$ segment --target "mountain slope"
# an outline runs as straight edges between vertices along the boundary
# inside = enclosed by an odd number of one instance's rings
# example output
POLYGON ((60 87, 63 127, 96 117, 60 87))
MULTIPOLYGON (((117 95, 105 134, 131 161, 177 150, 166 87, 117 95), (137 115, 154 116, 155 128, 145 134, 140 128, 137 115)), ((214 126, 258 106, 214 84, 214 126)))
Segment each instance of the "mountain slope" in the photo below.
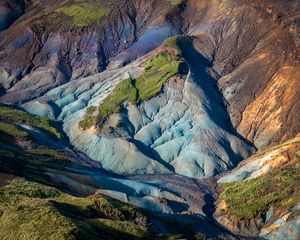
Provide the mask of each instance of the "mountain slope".
MULTIPOLYGON (((267 1, 234 2, 228 1, 188 1, 174 6, 167 1, 153 2, 146 1, 119 3, 108 2, 104 3, 84 1, 77 3, 69 1, 62 4, 37 1, 34 7, 29 8, 19 21, 1 34, 2 83, 3 89, 2 102, 21 104, 32 113, 60 120, 80 109, 72 121, 73 129, 75 119, 82 115, 83 109, 93 105, 97 107, 106 95, 98 96, 99 100, 91 99, 91 94, 103 86, 102 80, 95 80, 101 85, 82 85, 84 76, 100 77, 106 79, 117 71, 125 73, 126 71, 135 76, 139 75, 136 67, 145 62, 145 57, 132 64, 135 72, 130 72, 128 64, 125 69, 113 70, 143 55, 159 45, 169 36, 183 33, 194 36, 193 45, 199 56, 191 61, 195 63, 195 69, 201 66, 200 72, 210 71, 207 75, 201 74, 195 76, 208 84, 218 84, 219 91, 208 95, 208 100, 200 99, 208 108, 215 109, 212 100, 216 97, 221 101, 225 100, 230 118, 240 134, 252 142, 259 148, 281 142, 294 135, 300 129, 295 115, 298 111, 298 91, 297 79, 299 66, 298 49, 297 0, 284 5, 280 2, 275 4, 267 1), (93 6, 99 11, 108 10, 101 19, 85 19, 83 15, 89 11, 89 6, 93 6), (63 94, 64 100, 60 94, 70 81, 73 86, 77 81, 81 87, 80 94, 63 94), (288 84, 292 91, 278 92, 266 102, 272 89, 283 89, 290 78, 295 84, 288 84), (76 18, 68 15, 71 9, 82 12, 76 18), (288 129, 283 128, 285 120, 290 124, 288 129), (204 63, 197 66, 197 60, 204 63), (45 9, 37 14, 39 8, 45 9), (285 107, 278 109, 278 104, 285 107), (279 43, 278 34, 282 38, 279 43), (92 75, 102 71, 100 75, 92 75), (279 8, 285 9, 284 14, 279 8)), ((215 155, 215 147, 209 146, 204 150, 194 150, 193 144, 188 151, 197 154, 192 163, 186 163, 182 170, 176 166, 189 157, 179 152, 182 146, 191 145, 185 133, 190 127, 182 125, 175 134, 171 132, 154 144, 156 137, 151 135, 155 132, 161 134, 168 125, 178 121, 178 116, 165 126, 158 122, 146 128, 137 121, 133 135, 143 126, 143 132, 133 137, 139 146, 125 141, 126 146, 117 156, 126 159, 127 149, 138 149, 139 158, 153 166, 146 170, 143 166, 134 167, 128 162, 123 170, 113 166, 103 158, 100 151, 95 152, 93 137, 88 135, 90 144, 76 143, 76 139, 70 141, 94 159, 107 162, 104 166, 110 170, 125 173, 150 172, 176 172, 195 177, 207 177, 233 166, 249 153, 249 147, 236 147, 241 143, 225 143, 220 135, 213 133, 202 140, 204 146, 208 142, 224 142, 218 148, 223 150, 204 163, 211 161, 216 162, 211 166, 205 166, 199 156, 215 155), (173 139, 183 131, 184 140, 176 141, 177 153, 168 153, 160 144, 173 139), (143 156, 143 150, 151 147, 152 156, 143 156), (190 172, 198 164, 196 172, 190 172)), ((70 138, 74 139, 78 133, 77 128, 70 130, 69 123, 64 124, 70 138)), ((221 102, 222 113, 227 118, 225 106, 221 102)), ((187 105, 197 104, 197 100, 193 98, 187 105)), ((193 137, 198 149, 198 136, 193 137)), ((161 96, 168 96, 168 89, 161 96)), ((228 119, 226 125, 232 125, 228 119)), ((192 120, 192 125, 198 121, 192 120)))
MULTIPOLYGON (((300 130, 299 112, 300 74, 300 2, 296 0, 239 0, 138 0, 67 0, 63 1, 37 0, 2 0, 0 7, 0 171, 13 175, 3 175, 6 180, 0 190, 11 199, 10 190, 15 185, 44 188, 43 184, 58 188, 66 199, 72 198, 69 194, 76 196, 76 202, 95 200, 100 193, 135 207, 149 218, 154 217, 148 210, 160 213, 149 222, 159 228, 154 231, 145 223, 140 229, 133 218, 119 224, 109 235, 120 231, 127 236, 127 226, 140 234, 135 238, 143 238, 155 233, 184 234, 188 232, 172 228, 167 223, 200 222, 184 230, 192 232, 186 238, 196 238, 198 232, 212 238, 235 238, 234 233, 243 238, 298 238, 297 225, 299 221, 298 206, 298 134, 300 130), (16 176, 27 178, 10 182, 16 176), (214 198, 218 207, 214 215, 214 198), (229 231, 219 226, 223 224, 229 231)), ((91 216, 74 215, 76 226, 74 226, 73 211, 67 211, 66 231, 80 231, 82 224, 97 235, 101 230, 84 221, 91 216)), ((51 201, 59 201, 56 197, 44 199, 34 196, 27 200, 52 209, 51 201)), ((107 217, 99 221, 108 225, 112 219, 107 217)), ((22 235, 23 223, 19 223, 18 234, 22 235)), ((66 218, 54 208, 58 218, 66 218)), ((97 214, 91 218, 99 223, 97 214)), ((21 191, 20 198, 28 196, 21 191)), ((72 236, 79 239, 81 234, 72 236)), ((11 217, 8 224, 15 220, 11 217)), ((63 204, 70 204, 67 199, 63 204)))

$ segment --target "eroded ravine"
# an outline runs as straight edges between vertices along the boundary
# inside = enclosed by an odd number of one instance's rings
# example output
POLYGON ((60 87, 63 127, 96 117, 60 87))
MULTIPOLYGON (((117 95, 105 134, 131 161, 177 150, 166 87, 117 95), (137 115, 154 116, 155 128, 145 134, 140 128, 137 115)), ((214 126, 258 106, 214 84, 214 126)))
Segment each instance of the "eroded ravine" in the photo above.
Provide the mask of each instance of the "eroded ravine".
POLYGON ((37 106, 52 118, 56 115, 46 110, 51 108, 51 102, 60 109, 60 115, 56 119, 64 121, 65 130, 72 144, 93 159, 100 162, 105 169, 118 173, 127 174, 143 174, 176 173, 187 176, 200 178, 213 176, 217 173, 234 167, 239 161, 248 156, 253 151, 251 145, 240 137, 236 136, 219 94, 213 85, 214 81, 207 72, 207 60, 194 50, 190 41, 183 48, 183 55, 190 67, 190 72, 187 77, 178 75, 169 80, 163 93, 137 106, 129 104, 121 114, 122 119, 122 125, 118 136, 107 136, 99 134, 95 129, 84 130, 77 126, 87 108, 91 106, 97 106, 111 91, 113 86, 126 78, 127 74, 133 77, 138 76, 143 69, 142 65, 149 57, 144 57, 130 64, 122 69, 109 71, 77 81, 77 87, 74 81, 52 90, 43 97, 39 98, 24 105, 25 109, 35 114, 37 106), (217 115, 212 114, 212 111, 217 112, 217 115), (77 89, 75 92, 70 89, 77 89))

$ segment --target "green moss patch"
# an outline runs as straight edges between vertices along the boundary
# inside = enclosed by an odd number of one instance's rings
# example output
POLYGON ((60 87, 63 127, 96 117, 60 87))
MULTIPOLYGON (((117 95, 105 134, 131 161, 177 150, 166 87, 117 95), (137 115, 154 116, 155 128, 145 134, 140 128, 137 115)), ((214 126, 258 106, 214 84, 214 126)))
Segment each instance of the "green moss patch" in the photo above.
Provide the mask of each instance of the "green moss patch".
POLYGON ((112 94, 107 97, 102 103, 99 107, 98 110, 97 123, 101 125, 103 124, 106 118, 112 114, 121 112, 121 104, 126 101, 133 102, 131 103, 135 104, 137 103, 138 95, 138 91, 136 88, 133 80, 129 78, 122 81, 116 86, 112 94))
POLYGON ((79 122, 79 127, 85 130, 91 127, 95 124, 95 117, 91 115, 87 114, 86 114, 84 118, 79 122))
POLYGON ((183 3, 183 0, 169 0, 170 4, 173 6, 177 6, 183 3))
POLYGON ((86 113, 89 114, 93 114, 97 109, 97 107, 93 106, 91 106, 87 108, 86 113))
POLYGON ((85 130, 91 127, 95 124, 95 119, 96 119, 94 114, 97 109, 98 108, 94 106, 90 106, 86 111, 85 116, 79 123, 79 127, 85 130))
MULTIPOLYGON (((117 84, 112 94, 105 98, 101 105, 99 106, 98 111, 97 123, 101 125, 103 124, 106 118, 112 114, 121 112, 121 104, 126 101, 129 101, 135 104, 137 100, 138 95, 137 94, 137 90, 134 85, 134 81, 130 78, 124 80, 117 84)), ((93 106, 93 108, 89 107, 86 112, 84 119, 79 122, 79 126, 84 130, 89 128, 95 124, 96 119, 93 114, 95 110, 93 106)))
POLYGON ((92 4, 86 4, 82 3, 84 4, 75 4, 68 6, 61 7, 56 10, 57 12, 69 17, 72 17, 73 23, 74 26, 79 27, 84 27, 89 26, 93 24, 98 24, 102 19, 110 14, 110 9, 106 7, 103 7, 95 6, 92 4))
POLYGON ((145 101, 150 99, 158 94, 162 91, 163 84, 171 77, 179 72, 180 61, 174 60, 170 54, 166 53, 161 53, 153 58, 147 63, 146 67, 146 71, 140 77, 136 79, 136 88, 138 89, 139 97, 138 101, 145 101))
POLYGON ((254 179, 224 184, 222 185, 224 189, 220 196, 220 200, 225 200, 228 206, 230 213, 241 219, 249 219, 261 216, 266 213, 271 206, 286 208, 292 207, 296 202, 300 201, 300 163, 295 163, 273 170, 264 176, 254 179))
POLYGON ((54 122, 50 121, 48 118, 42 117, 34 116, 22 110, 17 109, 3 105, 0 105, 0 120, 6 122, 8 121, 11 122, 23 124, 26 124, 30 126, 38 128, 47 132, 51 134, 58 139, 61 139, 62 137, 60 133, 57 129, 54 122))

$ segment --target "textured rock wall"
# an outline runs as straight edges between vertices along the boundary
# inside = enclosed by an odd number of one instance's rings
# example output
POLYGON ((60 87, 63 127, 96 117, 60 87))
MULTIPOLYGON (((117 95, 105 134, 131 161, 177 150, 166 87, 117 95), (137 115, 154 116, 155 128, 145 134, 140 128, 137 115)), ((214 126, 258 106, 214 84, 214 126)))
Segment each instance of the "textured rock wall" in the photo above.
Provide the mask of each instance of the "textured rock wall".
POLYGON ((213 60, 212 68, 217 79, 219 87, 223 94, 232 121, 240 133, 260 148, 282 142, 294 136, 299 130, 299 122, 296 116, 299 111, 299 88, 294 84, 299 81, 299 25, 299 2, 295 1, 286 2, 282 1, 218 1, 204 1, 199 3, 195 0, 188 10, 188 15, 202 17, 203 21, 195 21, 194 17, 188 18, 191 23, 189 33, 198 37, 199 44, 198 49, 203 55, 207 56, 213 60))

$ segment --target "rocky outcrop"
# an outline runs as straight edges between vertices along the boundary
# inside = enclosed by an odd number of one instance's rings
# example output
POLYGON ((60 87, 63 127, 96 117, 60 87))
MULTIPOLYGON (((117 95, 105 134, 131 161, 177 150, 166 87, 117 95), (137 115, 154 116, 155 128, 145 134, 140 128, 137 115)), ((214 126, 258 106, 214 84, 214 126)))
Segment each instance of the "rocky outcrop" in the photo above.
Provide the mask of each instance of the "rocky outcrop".
POLYGON ((0 3, 0 31, 2 31, 6 29, 19 17, 25 12, 26 8, 27 8, 31 5, 31 1, 29 0, 18 0, 20 1, 14 0, 5 0, 0 3))

